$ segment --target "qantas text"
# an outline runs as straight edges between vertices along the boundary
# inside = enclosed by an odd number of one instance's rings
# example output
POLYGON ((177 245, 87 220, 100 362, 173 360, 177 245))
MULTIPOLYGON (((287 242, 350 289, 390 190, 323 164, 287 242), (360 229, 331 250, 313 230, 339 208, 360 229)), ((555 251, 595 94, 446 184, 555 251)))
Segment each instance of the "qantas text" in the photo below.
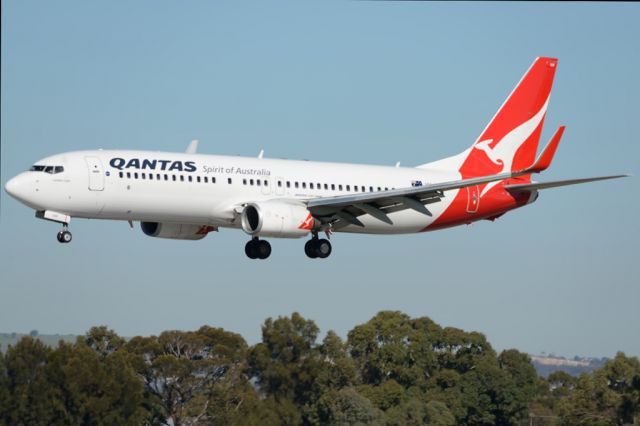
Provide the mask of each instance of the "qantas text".
POLYGON ((126 168, 175 171, 194 172, 196 171, 196 166, 194 161, 183 161, 159 160, 153 159, 155 160, 133 158, 128 160, 117 157, 111 159, 109 163, 112 167, 121 170, 126 168))

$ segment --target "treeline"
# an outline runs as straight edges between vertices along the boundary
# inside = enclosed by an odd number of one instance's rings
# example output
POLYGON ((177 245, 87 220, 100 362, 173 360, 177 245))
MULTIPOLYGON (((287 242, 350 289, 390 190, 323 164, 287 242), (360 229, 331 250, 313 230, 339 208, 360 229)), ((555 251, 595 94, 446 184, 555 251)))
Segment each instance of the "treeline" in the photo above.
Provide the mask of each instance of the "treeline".
POLYGON ((62 342, 54 349, 31 337, 25 337, 0 356, 0 425, 244 425, 396 425, 513 424, 517 423, 595 425, 632 423, 640 413, 640 362, 621 353, 596 372, 576 378, 558 372, 546 380, 537 376, 528 356, 512 349, 497 354, 482 334, 448 327, 443 328, 427 317, 411 318, 403 313, 384 311, 349 332, 346 342, 330 330, 320 343, 317 324, 296 314, 264 321, 261 342, 250 347, 240 335, 207 325, 196 331, 167 331, 157 336, 124 339, 105 327, 94 327, 72 344, 62 342))

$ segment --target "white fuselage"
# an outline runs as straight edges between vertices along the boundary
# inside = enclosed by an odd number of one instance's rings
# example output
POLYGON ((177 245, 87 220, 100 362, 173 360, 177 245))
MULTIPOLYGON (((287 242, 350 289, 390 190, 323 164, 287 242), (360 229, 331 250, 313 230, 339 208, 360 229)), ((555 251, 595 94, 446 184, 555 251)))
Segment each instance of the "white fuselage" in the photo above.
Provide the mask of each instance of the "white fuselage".
MULTIPOLYGON (((48 210, 58 212, 72 217, 191 224, 239 228, 238 214, 245 203, 277 199, 300 200, 410 187, 416 185, 461 179, 453 163, 451 169, 442 169, 434 162, 434 168, 411 168, 259 158, 145 151, 94 150, 72 152, 48 157, 37 162, 38 166, 62 166, 63 171, 53 174, 42 171, 27 171, 14 178, 7 186, 7 190, 22 202, 38 211, 48 210)), ((349 225, 339 231, 389 234, 418 232, 437 219, 454 198, 458 190, 446 192, 442 201, 431 206, 433 216, 429 217, 409 209, 391 213, 393 225, 386 224, 368 215, 361 216, 364 227, 349 225)))

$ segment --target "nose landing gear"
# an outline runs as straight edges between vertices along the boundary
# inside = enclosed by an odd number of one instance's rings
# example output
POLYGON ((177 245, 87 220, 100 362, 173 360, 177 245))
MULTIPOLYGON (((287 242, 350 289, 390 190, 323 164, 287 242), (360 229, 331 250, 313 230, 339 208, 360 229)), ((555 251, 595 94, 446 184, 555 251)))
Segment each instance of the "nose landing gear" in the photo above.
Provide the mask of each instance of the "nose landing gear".
POLYGON ((271 246, 269 242, 265 240, 259 240, 258 237, 253 237, 245 246, 245 254, 251 259, 265 259, 269 257, 272 251, 271 246))
POLYGON ((63 230, 59 231, 57 235, 57 240, 61 243, 68 243, 72 241, 72 235, 70 231, 68 231, 67 225, 64 225, 63 230))
POLYGON ((306 255, 310 258, 326 258, 330 255, 332 251, 332 247, 330 242, 326 239, 319 239, 316 232, 312 237, 312 239, 306 242, 304 249, 306 255))

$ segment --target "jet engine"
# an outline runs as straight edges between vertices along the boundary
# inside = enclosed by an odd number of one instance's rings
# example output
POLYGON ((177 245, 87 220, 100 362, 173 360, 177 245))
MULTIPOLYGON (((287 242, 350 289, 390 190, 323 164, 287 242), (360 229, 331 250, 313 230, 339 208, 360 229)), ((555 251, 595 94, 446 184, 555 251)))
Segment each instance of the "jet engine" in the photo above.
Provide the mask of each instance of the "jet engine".
POLYGON ((312 230, 317 228, 319 224, 311 215, 305 205, 274 200, 247 204, 242 211, 241 216, 241 221, 242 229, 247 233, 254 236, 293 238, 304 237, 312 230))
POLYGON ((149 222, 140 222, 141 228, 144 234, 148 236, 162 238, 186 240, 199 240, 205 237, 210 232, 216 230, 214 227, 205 225, 184 224, 149 222))

